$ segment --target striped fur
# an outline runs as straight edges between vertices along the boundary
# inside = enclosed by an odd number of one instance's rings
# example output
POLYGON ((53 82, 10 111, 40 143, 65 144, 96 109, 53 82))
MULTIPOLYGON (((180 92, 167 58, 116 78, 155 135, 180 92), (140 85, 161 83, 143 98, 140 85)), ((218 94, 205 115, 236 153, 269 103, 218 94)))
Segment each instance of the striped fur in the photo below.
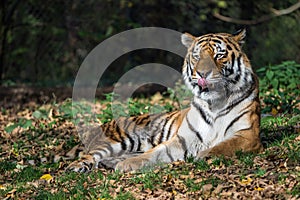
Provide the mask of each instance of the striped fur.
POLYGON ((122 118, 92 129, 82 130, 81 139, 87 150, 87 154, 78 161, 72 162, 68 169, 79 172, 85 172, 100 167, 112 168, 123 171, 136 170, 146 166, 150 166, 160 163, 166 163, 178 160, 186 160, 188 156, 198 159, 211 155, 222 155, 233 156, 237 150, 256 152, 262 149, 259 134, 260 108, 258 97, 258 81, 256 76, 253 72, 247 56, 242 52, 241 48, 245 35, 245 29, 233 35, 224 33, 209 34, 198 37, 187 34, 182 34, 182 42, 188 49, 182 69, 183 77, 186 85, 193 92, 194 97, 189 108, 184 110, 154 115, 146 114, 138 117, 122 118))

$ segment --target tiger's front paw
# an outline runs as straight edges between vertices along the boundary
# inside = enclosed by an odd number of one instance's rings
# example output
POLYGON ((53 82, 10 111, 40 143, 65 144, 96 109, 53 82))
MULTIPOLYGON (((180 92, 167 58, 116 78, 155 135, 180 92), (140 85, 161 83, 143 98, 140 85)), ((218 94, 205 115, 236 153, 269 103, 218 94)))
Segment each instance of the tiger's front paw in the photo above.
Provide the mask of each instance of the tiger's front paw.
POLYGON ((94 160, 92 156, 90 155, 86 155, 82 157, 81 156, 80 160, 72 162, 66 169, 66 171, 72 171, 76 172, 83 173, 91 171, 94 165, 94 160))
POLYGON ((137 158, 129 158, 125 160, 120 162, 116 165, 115 170, 118 170, 122 172, 126 172, 135 171, 144 167, 150 165, 149 161, 145 160, 147 159, 137 158))

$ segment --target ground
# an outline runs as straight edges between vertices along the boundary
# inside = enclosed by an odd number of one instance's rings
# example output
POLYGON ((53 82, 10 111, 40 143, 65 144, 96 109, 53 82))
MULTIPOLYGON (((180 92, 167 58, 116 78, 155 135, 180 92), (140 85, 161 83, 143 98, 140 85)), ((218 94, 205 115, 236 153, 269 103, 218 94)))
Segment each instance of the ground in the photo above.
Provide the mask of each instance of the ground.
MULTIPOLYGON (((72 103, 70 99, 55 99, 43 92, 31 99, 29 94, 25 99, 21 96, 19 100, 14 95, 8 96, 1 102, 0 123, 0 199, 7 199, 156 199, 300 199, 300 152, 299 115, 272 116, 264 117, 262 121, 262 138, 265 150, 258 154, 247 154, 238 152, 234 158, 213 157, 198 161, 176 162, 132 173, 121 173, 103 169, 99 169, 87 174, 79 174, 71 172, 65 172, 65 167, 77 157, 77 153, 82 149, 72 117, 72 103)), ((172 98, 167 98, 158 93, 154 96, 144 99, 132 99, 130 105, 130 114, 146 113, 151 105, 162 105, 154 107, 158 109, 175 109, 180 107, 172 98)), ((110 120, 109 103, 110 96, 105 100, 97 100, 95 110, 97 114, 95 120, 100 123, 110 120)))

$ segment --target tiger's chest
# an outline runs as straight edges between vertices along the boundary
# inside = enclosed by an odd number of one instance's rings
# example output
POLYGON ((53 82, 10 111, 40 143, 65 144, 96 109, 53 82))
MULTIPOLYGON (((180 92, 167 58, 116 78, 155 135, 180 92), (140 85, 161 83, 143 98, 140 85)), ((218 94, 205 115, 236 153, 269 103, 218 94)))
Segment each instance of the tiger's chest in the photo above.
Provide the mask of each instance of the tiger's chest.
POLYGON ((235 133, 242 129, 248 128, 251 124, 246 115, 243 114, 247 103, 241 103, 235 107, 225 112, 221 112, 217 111, 213 112, 209 109, 207 105, 202 103, 203 104, 192 105, 190 110, 187 114, 180 127, 178 133, 180 135, 189 141, 190 146, 189 146, 191 154, 193 154, 200 150, 204 150, 208 148, 212 147, 223 141, 233 137, 235 133))

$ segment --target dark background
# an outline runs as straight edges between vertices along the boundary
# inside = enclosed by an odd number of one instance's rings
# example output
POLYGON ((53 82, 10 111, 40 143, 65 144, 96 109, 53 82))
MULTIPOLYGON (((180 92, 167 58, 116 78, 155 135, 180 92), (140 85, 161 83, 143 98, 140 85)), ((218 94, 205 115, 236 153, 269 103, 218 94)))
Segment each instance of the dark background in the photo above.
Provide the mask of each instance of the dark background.
MULTIPOLYGON (((163 27, 182 32, 188 32, 196 35, 200 35, 211 32, 226 32, 233 33, 244 26, 247 30, 247 36, 244 49, 251 61, 254 69, 273 64, 278 64, 286 60, 293 60, 300 63, 300 11, 297 7, 299 0, 283 0, 279 1, 257 0, 248 1, 242 0, 208 0, 204 1, 198 0, 185 1, 175 0, 123 0, 119 1, 111 0, 71 0, 67 1, 57 0, 48 0, 44 1, 36 0, 2 0, 0 7, 1 14, 0 31, 0 80, 2 86, 36 86, 51 87, 56 86, 71 87, 75 79, 77 70, 87 54, 97 45, 107 38, 123 31, 135 28, 152 26, 157 27, 163 27)), ((112 84, 127 70, 137 65, 153 62, 166 64, 180 70, 182 59, 170 53, 157 50, 140 50, 132 52, 121 57, 114 62, 101 80, 100 86, 108 86, 112 84)))

